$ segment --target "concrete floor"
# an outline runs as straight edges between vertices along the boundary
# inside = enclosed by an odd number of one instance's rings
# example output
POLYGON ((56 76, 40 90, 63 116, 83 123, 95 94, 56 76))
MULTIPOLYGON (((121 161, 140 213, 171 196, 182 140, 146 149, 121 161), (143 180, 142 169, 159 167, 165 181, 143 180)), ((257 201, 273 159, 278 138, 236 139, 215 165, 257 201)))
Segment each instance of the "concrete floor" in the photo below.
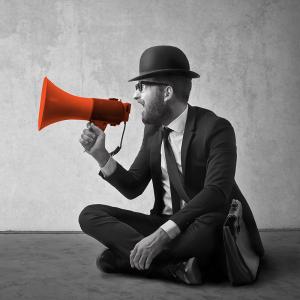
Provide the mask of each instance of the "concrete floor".
POLYGON ((43 300, 52 299, 56 300, 81 299, 107 299, 111 300, 120 299, 208 299, 241 299, 245 300, 262 299, 267 300, 282 299, 286 300, 293 299, 300 299, 300 231, 279 231, 275 232, 261 232, 267 254, 263 269, 257 282, 252 286, 233 287, 226 283, 217 284, 207 283, 201 286, 192 287, 156 279, 147 279, 122 275, 100 273, 95 266, 95 256, 105 248, 93 239, 83 234, 0 234, 0 300, 18 299, 43 300))

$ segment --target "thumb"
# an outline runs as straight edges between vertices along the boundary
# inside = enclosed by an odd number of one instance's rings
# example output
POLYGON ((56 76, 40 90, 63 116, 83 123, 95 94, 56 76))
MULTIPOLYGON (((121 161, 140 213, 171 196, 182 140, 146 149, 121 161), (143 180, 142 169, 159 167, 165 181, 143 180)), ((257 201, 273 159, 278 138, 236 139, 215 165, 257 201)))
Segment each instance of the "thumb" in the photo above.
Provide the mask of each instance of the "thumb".
POLYGON ((97 135, 97 136, 101 134, 102 132, 103 134, 103 130, 102 130, 93 123, 91 121, 89 129, 97 135))

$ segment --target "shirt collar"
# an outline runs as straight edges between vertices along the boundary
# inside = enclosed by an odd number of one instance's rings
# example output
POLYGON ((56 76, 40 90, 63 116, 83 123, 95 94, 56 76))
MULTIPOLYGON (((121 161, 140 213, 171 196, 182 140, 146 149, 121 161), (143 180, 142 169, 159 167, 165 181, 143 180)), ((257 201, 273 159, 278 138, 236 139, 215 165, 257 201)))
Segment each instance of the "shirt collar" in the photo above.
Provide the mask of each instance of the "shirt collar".
POLYGON ((179 133, 183 133, 185 128, 186 121, 187 119, 188 105, 186 105, 186 107, 184 111, 175 119, 167 126, 166 126, 174 131, 179 133))

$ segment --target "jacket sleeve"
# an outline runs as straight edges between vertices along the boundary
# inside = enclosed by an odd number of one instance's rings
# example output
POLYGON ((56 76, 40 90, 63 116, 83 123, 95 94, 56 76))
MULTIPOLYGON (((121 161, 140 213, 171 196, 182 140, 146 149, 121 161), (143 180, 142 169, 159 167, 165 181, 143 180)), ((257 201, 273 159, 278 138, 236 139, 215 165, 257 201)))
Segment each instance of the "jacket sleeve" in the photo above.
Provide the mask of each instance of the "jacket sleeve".
POLYGON ((98 173, 101 177, 112 185, 128 199, 132 199, 140 195, 144 191, 148 184, 151 178, 150 171, 149 158, 148 135, 149 137, 147 126, 145 126, 144 133, 143 141, 140 149, 137 156, 134 161, 129 170, 124 169, 117 161, 117 166, 115 171, 109 177, 104 177, 101 171, 98 173))
MULTIPOLYGON (((184 208, 175 213, 170 219, 176 223, 183 232, 195 218, 203 214, 214 211, 219 211, 225 208, 228 203, 228 199, 232 190, 236 166, 236 143, 234 130, 229 122, 225 119, 219 118, 215 123, 213 127, 208 134, 206 141, 208 152, 206 167, 206 174, 203 189, 197 194, 186 204, 184 208)), ((199 176, 198 174, 194 174, 194 176, 199 176)))

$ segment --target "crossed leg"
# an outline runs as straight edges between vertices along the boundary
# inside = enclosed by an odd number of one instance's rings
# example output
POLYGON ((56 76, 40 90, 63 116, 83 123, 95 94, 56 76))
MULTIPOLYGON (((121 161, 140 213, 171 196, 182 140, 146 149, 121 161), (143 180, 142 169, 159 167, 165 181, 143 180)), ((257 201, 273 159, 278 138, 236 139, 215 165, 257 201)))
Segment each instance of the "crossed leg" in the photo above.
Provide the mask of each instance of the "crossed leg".
MULTIPOLYGON (((82 229, 85 233, 96 239, 128 262, 128 267, 130 267, 129 260, 130 252, 140 240, 154 232, 161 225, 168 220, 169 216, 148 215, 102 204, 94 204, 84 208, 79 217, 79 222, 82 229)), ((213 212, 198 217, 190 224, 188 228, 177 237, 169 243, 167 250, 156 257, 153 262, 170 260, 185 260, 191 257, 196 257, 200 260, 201 267, 206 268, 211 262, 217 249, 221 246, 221 231, 225 218, 225 213, 213 212)))

